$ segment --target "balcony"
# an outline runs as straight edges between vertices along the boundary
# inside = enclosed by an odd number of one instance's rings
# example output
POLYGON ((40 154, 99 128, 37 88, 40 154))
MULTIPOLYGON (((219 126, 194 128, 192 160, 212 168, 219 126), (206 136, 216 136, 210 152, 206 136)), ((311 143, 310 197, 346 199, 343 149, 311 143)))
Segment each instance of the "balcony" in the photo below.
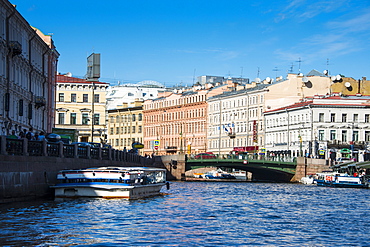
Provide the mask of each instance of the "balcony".
POLYGON ((35 104, 36 108, 39 108, 46 105, 46 99, 42 96, 35 96, 35 104))
POLYGON ((22 45, 17 41, 10 41, 9 44, 9 49, 12 54, 12 56, 20 55, 22 52, 22 45))

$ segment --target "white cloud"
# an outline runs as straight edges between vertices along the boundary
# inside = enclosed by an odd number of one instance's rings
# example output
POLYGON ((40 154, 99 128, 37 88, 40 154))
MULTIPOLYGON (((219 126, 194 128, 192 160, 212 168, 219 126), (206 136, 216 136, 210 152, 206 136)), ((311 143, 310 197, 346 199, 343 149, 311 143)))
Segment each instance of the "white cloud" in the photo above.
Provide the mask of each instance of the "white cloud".
POLYGON ((292 0, 278 15, 278 20, 281 20, 289 18, 297 19, 299 22, 303 22, 307 20, 307 19, 311 19, 323 13, 331 13, 336 11, 340 9, 347 4, 350 0, 324 0, 316 1, 296 0, 292 0))
POLYGON ((328 28, 333 29, 331 30, 339 31, 342 33, 347 33, 360 32, 370 30, 370 9, 367 9, 363 14, 357 15, 351 19, 346 19, 342 21, 330 22, 327 24, 328 28))

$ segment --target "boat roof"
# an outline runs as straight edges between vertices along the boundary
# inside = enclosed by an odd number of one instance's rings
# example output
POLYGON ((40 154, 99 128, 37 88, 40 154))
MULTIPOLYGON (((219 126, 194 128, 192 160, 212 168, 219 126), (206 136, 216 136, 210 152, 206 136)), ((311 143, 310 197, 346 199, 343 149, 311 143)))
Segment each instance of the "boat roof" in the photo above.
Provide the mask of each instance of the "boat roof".
POLYGON ((87 172, 96 171, 113 171, 117 172, 130 171, 166 171, 166 169, 153 167, 92 167, 94 168, 75 169, 66 169, 59 172, 69 172, 74 171, 72 172, 81 171, 89 171, 87 172))

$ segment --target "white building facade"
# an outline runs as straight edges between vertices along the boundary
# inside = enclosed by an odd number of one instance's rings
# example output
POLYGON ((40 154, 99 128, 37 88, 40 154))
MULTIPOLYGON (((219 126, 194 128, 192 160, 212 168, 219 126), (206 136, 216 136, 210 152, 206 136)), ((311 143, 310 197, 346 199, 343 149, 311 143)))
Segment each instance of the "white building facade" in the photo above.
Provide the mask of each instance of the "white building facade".
POLYGON ((122 105, 126 103, 127 104, 133 103, 137 100, 142 100, 153 99, 157 98, 159 92, 165 92, 165 86, 155 81, 143 81, 136 84, 125 84, 114 86, 110 86, 107 90, 106 98, 107 102, 107 110, 110 110, 118 108, 122 108, 122 105))
POLYGON ((11 3, 5 0, 0 0, 0 99, 0 119, 1 135, 9 134, 13 129, 18 134, 21 130, 33 127, 34 130, 39 131, 51 132, 54 123, 55 107, 55 79, 57 68, 57 60, 59 55, 55 48, 51 36, 42 34, 39 30, 32 27, 27 22, 11 3))
POLYGON ((234 150, 245 151, 256 151, 263 145, 264 141, 263 131, 264 127, 263 117, 264 105, 264 97, 268 85, 264 84, 260 84, 253 88, 242 90, 227 92, 211 97, 207 100, 208 106, 208 132, 207 136, 208 142, 208 150, 216 154, 228 154, 234 150))
POLYGON ((354 158, 359 161, 364 160, 364 155, 369 151, 368 147, 370 140, 370 96, 364 96, 342 97, 338 95, 331 95, 329 96, 316 96, 310 100, 298 103, 285 107, 270 111, 264 113, 265 121, 265 146, 268 152, 283 154, 289 154, 293 156, 308 156, 322 158, 330 158, 330 154, 335 154, 334 157, 347 157, 354 158))

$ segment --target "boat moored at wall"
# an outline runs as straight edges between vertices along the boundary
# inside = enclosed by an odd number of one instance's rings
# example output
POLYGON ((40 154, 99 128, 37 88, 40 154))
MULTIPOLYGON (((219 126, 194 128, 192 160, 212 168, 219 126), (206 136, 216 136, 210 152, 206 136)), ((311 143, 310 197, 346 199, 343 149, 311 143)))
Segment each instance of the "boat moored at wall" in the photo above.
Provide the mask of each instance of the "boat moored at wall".
POLYGON ((55 189, 55 199, 86 197, 109 198, 114 198, 137 199, 152 196, 159 195, 162 187, 167 184, 167 189, 169 189, 169 185, 166 181, 166 170, 159 168, 135 167, 100 167, 96 168, 90 168, 74 170, 63 170, 58 173, 57 178, 57 184, 51 187, 55 189))
POLYGON ((353 188, 369 188, 370 184, 369 177, 364 175, 365 176, 342 174, 344 173, 338 173, 332 172, 334 173, 321 173, 317 174, 317 178, 315 180, 318 186, 331 187, 353 188))

